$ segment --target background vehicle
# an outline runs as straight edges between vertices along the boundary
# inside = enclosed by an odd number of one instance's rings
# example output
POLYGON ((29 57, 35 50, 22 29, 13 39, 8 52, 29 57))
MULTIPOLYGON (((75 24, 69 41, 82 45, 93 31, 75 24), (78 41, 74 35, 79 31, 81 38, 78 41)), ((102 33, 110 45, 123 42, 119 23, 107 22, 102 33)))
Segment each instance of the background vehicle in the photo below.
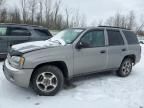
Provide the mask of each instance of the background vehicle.
POLYGON ((50 30, 51 34, 54 36, 60 32, 59 30, 50 30))
POLYGON ((144 44, 144 40, 139 40, 140 45, 141 44, 144 44))
POLYGON ((7 54, 7 52, 10 46, 12 46, 12 45, 26 42, 31 41, 35 41, 46 40, 52 37, 51 33, 47 30, 49 29, 43 27, 31 25, 30 25, 14 24, 0 24, 0 58, 5 58, 7 54))
POLYGON ((94 28, 78 28, 68 29, 63 31, 59 33, 54 37, 46 41, 23 44, 13 46, 11 50, 8 55, 9 55, 3 66, 4 73, 7 79, 11 82, 17 85, 24 87, 32 87, 37 94, 42 95, 54 95, 60 91, 63 86, 64 82, 69 80, 74 77, 84 75, 111 70, 115 70, 117 75, 121 77, 127 77, 131 72, 133 65, 139 62, 141 57, 141 48, 139 44, 138 40, 135 34, 130 30, 120 28, 112 27, 101 26, 94 28), (42 46, 39 46, 41 43, 46 43, 42 46))

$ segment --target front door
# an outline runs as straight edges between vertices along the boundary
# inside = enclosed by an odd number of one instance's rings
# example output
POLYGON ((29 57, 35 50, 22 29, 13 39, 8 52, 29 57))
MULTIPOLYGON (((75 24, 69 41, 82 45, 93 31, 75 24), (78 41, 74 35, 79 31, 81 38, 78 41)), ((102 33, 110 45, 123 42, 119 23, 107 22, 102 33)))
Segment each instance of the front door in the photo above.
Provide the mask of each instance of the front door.
POLYGON ((104 70, 106 68, 107 54, 107 47, 105 45, 105 38, 104 31, 102 30, 92 30, 94 31, 90 31, 85 34, 82 37, 79 42, 86 44, 84 45, 86 46, 80 49, 75 49, 74 52, 74 73, 75 75, 80 74, 87 74, 89 72, 94 72, 104 70))

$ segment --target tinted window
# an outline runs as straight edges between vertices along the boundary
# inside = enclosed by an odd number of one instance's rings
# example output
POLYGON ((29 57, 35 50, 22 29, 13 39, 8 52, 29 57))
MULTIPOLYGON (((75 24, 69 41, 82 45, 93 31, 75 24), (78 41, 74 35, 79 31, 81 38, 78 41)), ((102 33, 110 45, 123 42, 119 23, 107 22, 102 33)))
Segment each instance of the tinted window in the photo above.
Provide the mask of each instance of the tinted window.
POLYGON ((0 36, 6 36, 7 31, 7 27, 0 27, 0 36))
POLYGON ((124 33, 127 40, 128 44, 138 44, 138 40, 136 36, 133 32, 127 31, 123 31, 123 33, 124 33))
POLYGON ((119 31, 111 30, 107 30, 108 34, 109 45, 111 46, 124 45, 124 41, 119 31))
POLYGON ((49 30, 43 29, 34 29, 37 34, 41 36, 51 36, 51 34, 47 31, 49 30))
POLYGON ((81 42, 85 43, 86 44, 88 45, 86 46, 90 48, 95 47, 101 47, 105 46, 105 42, 104 31, 100 30, 96 30, 98 31, 92 31, 87 33, 81 38, 81 42))
POLYGON ((8 30, 8 35, 11 36, 30 36, 31 34, 27 29, 18 27, 9 27, 8 30))

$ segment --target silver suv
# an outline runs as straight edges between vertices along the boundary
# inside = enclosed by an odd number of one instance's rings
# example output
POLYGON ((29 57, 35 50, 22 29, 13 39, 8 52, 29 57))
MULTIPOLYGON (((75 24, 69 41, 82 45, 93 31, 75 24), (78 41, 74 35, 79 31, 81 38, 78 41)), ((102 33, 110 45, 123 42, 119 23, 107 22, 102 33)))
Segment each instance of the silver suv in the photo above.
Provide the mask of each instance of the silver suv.
POLYGON ((110 70, 115 70, 118 76, 123 77, 127 77, 131 72, 133 66, 140 61, 141 55, 141 48, 138 41, 135 33, 130 30, 120 28, 112 27, 100 26, 102 27, 90 28, 77 28, 67 29, 62 31, 52 38, 48 40, 44 41, 32 42, 16 45, 12 47, 3 66, 3 70, 6 77, 9 81, 13 83, 22 87, 32 87, 34 91, 40 95, 51 96, 55 95, 59 91, 63 88, 64 83, 68 81, 77 76, 91 74, 96 72, 100 72, 110 70))

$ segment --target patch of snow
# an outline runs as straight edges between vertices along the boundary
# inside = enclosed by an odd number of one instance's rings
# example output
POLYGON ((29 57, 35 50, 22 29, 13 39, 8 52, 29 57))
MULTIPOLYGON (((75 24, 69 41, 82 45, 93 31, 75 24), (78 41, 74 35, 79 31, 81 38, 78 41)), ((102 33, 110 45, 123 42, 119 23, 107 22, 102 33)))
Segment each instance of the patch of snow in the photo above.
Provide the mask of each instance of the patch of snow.
POLYGON ((116 76, 111 73, 107 73, 97 74, 92 77, 85 78, 84 80, 81 80, 74 82, 77 87, 72 89, 66 90, 62 90, 60 93, 53 97, 49 97, 37 96, 32 90, 18 87, 14 85, 7 81, 3 74, 2 69, 2 61, 0 64, 0 108, 62 108, 68 108, 66 107, 73 108, 81 108, 79 107, 86 108, 90 107, 95 108, 143 108, 144 106, 144 47, 142 44, 142 57, 140 63, 137 64, 133 69, 132 73, 129 77, 125 78, 121 78, 116 76))
POLYGON ((63 45, 65 45, 64 41, 63 41, 59 39, 55 40, 57 39, 52 39, 54 40, 39 41, 31 42, 23 43, 15 45, 14 45, 11 47, 15 50, 17 50, 21 52, 25 52, 38 49, 49 47, 53 47, 63 45))

